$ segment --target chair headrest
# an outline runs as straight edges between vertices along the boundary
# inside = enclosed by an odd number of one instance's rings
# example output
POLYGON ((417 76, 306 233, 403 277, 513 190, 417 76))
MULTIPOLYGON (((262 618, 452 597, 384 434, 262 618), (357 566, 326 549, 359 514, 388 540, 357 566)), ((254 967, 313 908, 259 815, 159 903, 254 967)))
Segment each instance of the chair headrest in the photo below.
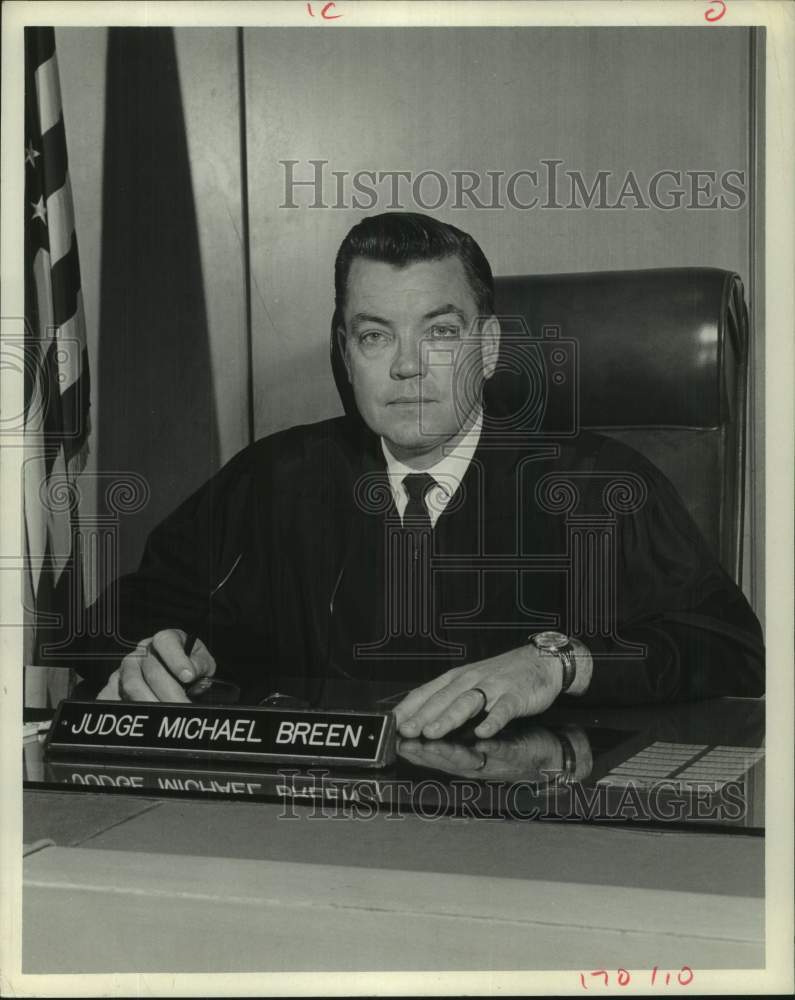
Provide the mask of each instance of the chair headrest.
POLYGON ((747 347, 747 317, 740 278, 731 272, 712 268, 681 268, 506 277, 496 279, 496 305, 505 336, 497 373, 488 388, 490 397, 503 397, 526 392, 514 376, 507 376, 511 350, 521 352, 522 338, 539 348, 546 366, 549 393, 554 392, 554 380, 571 368, 579 386, 579 426, 608 428, 632 426, 717 427, 725 420, 727 403, 718 373, 729 355, 736 362, 744 360, 747 347), (566 356, 564 364, 556 365, 550 359, 560 356, 560 348, 566 356))

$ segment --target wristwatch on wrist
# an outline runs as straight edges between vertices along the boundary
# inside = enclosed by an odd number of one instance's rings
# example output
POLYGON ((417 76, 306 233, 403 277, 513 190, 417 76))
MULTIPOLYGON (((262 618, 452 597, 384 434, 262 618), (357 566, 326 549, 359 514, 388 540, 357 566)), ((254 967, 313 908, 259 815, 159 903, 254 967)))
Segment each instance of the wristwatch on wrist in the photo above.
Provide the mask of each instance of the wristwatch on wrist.
POLYGON ((556 631, 545 631, 529 635, 528 640, 540 651, 557 655, 561 662, 563 669, 563 675, 561 693, 567 691, 576 677, 576 664, 573 646, 568 636, 556 631))

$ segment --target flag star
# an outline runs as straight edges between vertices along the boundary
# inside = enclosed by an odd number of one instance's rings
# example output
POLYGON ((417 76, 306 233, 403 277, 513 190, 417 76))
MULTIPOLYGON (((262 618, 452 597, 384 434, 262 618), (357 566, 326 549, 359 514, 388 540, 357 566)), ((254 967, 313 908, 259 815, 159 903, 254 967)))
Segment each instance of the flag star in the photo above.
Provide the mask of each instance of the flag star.
POLYGON ((41 196, 36 203, 31 203, 31 206, 35 209, 32 217, 32 221, 38 218, 46 225, 46 214, 47 210, 44 201, 43 196, 41 196))
POLYGON ((35 159, 41 155, 32 145, 33 144, 28 144, 25 149, 25 156, 26 164, 30 164, 31 166, 35 166, 35 159))

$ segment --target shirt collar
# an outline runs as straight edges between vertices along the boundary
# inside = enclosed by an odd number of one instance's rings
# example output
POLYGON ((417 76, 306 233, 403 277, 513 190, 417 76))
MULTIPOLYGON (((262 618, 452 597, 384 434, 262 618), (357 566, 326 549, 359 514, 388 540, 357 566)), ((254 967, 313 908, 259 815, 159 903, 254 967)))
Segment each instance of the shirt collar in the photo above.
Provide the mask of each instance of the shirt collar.
MULTIPOLYGON (((443 489, 449 498, 455 493, 464 477, 480 438, 483 422, 483 415, 481 410, 470 428, 453 449, 432 466, 421 471, 431 475, 443 489)), ((403 479, 407 474, 419 472, 393 456, 385 440, 381 437, 381 445, 387 468, 387 472, 393 491, 404 491, 403 479)))

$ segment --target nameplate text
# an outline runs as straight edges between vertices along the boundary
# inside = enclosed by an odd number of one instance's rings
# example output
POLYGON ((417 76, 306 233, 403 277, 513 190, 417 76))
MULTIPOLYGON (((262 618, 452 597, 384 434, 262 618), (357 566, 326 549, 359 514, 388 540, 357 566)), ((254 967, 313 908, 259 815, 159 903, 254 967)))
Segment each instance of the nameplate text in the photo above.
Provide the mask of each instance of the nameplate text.
POLYGON ((65 700, 60 705, 49 732, 46 748, 49 755, 56 755, 65 751, 115 755, 162 756, 275 762, 292 761, 331 764, 351 764, 362 767, 383 767, 395 758, 395 722, 391 713, 346 711, 294 710, 286 708, 135 703, 91 702, 65 700))

